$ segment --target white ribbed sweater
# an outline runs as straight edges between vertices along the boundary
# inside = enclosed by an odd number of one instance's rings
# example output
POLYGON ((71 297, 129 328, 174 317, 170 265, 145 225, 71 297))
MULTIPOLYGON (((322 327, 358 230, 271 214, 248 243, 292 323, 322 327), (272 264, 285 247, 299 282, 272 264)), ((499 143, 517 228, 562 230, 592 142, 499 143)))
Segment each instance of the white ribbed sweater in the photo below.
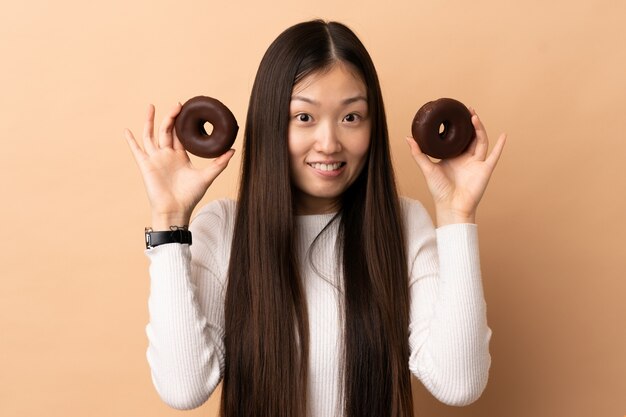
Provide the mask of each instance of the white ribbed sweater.
MULTIPOLYGON (((427 212, 419 202, 402 197, 401 202, 407 239, 410 294, 411 298, 409 334, 410 356, 407 366, 434 396, 444 403, 452 405, 465 405, 477 400, 486 386, 491 361, 489 350, 491 331, 488 327, 481 278, 476 224, 452 224, 435 229, 427 212)), ((193 237, 192 245, 174 243, 161 245, 144 251, 150 262, 149 324, 145 327, 149 343, 147 354, 154 386, 162 399, 172 408, 187 409, 198 407, 207 400, 221 380, 224 368, 224 304, 228 264, 234 224, 236 201, 219 199, 204 206, 190 224, 193 237)), ((333 214, 297 216, 299 258, 304 260, 301 266, 308 305, 310 333, 309 402, 309 417, 335 417, 340 415, 340 374, 341 324, 339 319, 335 246, 337 222, 318 241, 313 252, 314 269, 304 256, 313 240, 331 218, 333 214)))

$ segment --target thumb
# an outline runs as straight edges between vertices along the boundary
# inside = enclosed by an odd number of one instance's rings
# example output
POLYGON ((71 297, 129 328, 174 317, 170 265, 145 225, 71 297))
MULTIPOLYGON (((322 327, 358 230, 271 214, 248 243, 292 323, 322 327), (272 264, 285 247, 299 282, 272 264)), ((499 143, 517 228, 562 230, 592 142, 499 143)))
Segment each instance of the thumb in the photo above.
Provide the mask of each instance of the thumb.
POLYGON ((235 153, 235 149, 231 149, 226 152, 218 157, 212 160, 209 164, 204 170, 204 173, 211 183, 227 166, 230 160, 235 153))
POLYGON ((421 170, 425 173, 432 169, 433 163, 421 150, 419 146, 415 140, 412 137, 408 136, 404 139, 406 139, 408 146, 410 147, 411 153, 415 161, 421 170))

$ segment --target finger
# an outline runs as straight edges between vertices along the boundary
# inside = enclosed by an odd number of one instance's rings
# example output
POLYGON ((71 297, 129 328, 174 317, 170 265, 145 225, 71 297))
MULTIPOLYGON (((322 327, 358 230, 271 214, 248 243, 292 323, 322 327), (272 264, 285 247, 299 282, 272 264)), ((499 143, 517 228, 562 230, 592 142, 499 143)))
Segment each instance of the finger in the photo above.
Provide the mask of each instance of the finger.
POLYGON ((485 160, 488 148, 488 139, 486 130, 480 119, 476 113, 474 112, 471 119, 475 129, 476 135, 476 146, 474 154, 480 161, 485 160))
POLYGON ((493 171, 502 153, 507 137, 506 133, 502 133, 498 139, 491 153, 485 162, 489 165, 492 171, 493 171))
POLYGON ((143 137, 144 148, 147 153, 150 154, 155 151, 156 147, 154 141, 154 137, 153 127, 154 123, 155 107, 151 104, 149 104, 147 112, 146 119, 144 126, 143 137))
POLYGON ((124 135, 126 140, 130 148, 136 162, 139 166, 141 160, 147 156, 137 143, 132 133, 129 129, 124 129, 124 135))
POLYGON ((415 140, 411 137, 408 136, 405 138, 410 148, 413 157, 416 162, 420 168, 425 174, 430 171, 434 167, 434 163, 429 159, 427 155, 422 152, 419 146, 415 140))
POLYGON ((174 124, 176 117, 180 111, 180 107, 177 103, 171 110, 164 118, 160 126, 159 132, 158 147, 172 147, 173 143, 173 134, 174 124))
POLYGON ((476 150, 477 142, 478 142, 476 136, 477 135, 474 135, 470 142, 469 146, 468 147, 465 152, 466 153, 471 156, 474 156, 476 150))
MULTIPOLYGON (((177 134, 176 129, 174 129, 173 132, 173 148, 176 150, 184 150, 184 147, 177 134)), ((179 101, 178 105, 182 107, 182 105, 179 101)))
MULTIPOLYGON (((474 133, 474 134, 467 151, 469 155, 474 156, 476 149, 477 141, 478 143, 477 138, 475 132, 474 133)), ((475 115, 476 114, 475 110, 471 107, 468 106, 468 110, 470 111, 471 117, 475 115)))
POLYGON ((173 133, 173 146, 174 150, 185 150, 185 149, 176 132, 176 130, 174 130, 173 133))
POLYGON ((231 149, 226 152, 218 157, 212 160, 211 162, 204 171, 207 176, 211 182, 226 168, 230 160, 235 153, 235 149, 231 149))

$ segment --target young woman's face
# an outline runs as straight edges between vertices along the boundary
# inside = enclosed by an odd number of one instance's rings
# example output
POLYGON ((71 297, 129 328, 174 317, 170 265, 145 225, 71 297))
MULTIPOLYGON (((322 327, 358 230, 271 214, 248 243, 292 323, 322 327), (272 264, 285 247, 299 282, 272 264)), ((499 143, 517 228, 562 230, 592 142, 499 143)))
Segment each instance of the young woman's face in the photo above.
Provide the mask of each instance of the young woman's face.
POLYGON ((291 99, 288 138, 291 177, 296 192, 296 214, 317 214, 337 211, 340 196, 357 178, 364 166, 369 147, 371 124, 368 111, 367 92, 364 82, 347 65, 339 63, 333 66, 329 71, 311 74, 294 86, 291 99))

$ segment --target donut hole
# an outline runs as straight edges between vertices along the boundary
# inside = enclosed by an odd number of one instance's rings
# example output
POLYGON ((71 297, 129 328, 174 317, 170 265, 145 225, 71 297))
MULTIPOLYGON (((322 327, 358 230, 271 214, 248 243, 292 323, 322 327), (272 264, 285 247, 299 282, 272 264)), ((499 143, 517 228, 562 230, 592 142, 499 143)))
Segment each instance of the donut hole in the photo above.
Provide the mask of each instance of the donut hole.
POLYGON ((213 125, 209 122, 208 121, 203 124, 203 129, 206 135, 211 135, 213 131, 214 128, 213 125))
POLYGON ((438 134, 441 139, 445 139, 446 134, 447 136, 448 128, 448 122, 444 122, 446 121, 442 122, 441 122, 438 129, 438 134))

